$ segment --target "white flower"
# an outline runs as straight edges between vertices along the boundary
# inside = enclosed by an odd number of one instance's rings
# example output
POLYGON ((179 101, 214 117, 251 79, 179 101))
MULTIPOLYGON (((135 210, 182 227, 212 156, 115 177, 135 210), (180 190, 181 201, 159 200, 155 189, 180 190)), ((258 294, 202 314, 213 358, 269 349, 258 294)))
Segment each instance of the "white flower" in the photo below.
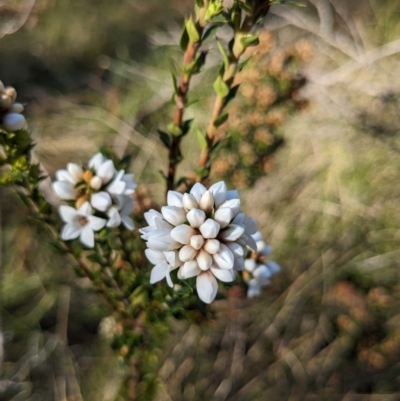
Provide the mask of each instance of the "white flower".
POLYGON ((100 212, 100 217, 108 217, 107 226, 108 228, 118 227, 121 223, 129 230, 134 230, 134 224, 130 215, 133 211, 134 207, 134 202, 132 196, 136 187, 132 174, 125 174, 124 170, 116 171, 113 161, 108 159, 99 152, 89 160, 88 168, 83 168, 79 165, 74 163, 69 163, 66 169, 60 170, 56 172, 57 181, 52 184, 54 192, 62 199, 68 201, 76 201, 76 207, 79 208, 84 201, 89 201, 95 212, 100 212))
POLYGON ((271 277, 280 271, 280 267, 276 262, 270 261, 265 261, 265 257, 269 255, 272 250, 270 246, 265 244, 263 240, 260 232, 256 232, 252 237, 256 244, 257 251, 252 253, 251 257, 244 261, 244 268, 247 272, 247 278, 248 290, 247 295, 249 299, 261 295, 262 288, 270 284, 271 277))
POLYGON ((60 217, 66 223, 63 228, 61 234, 61 240, 71 240, 79 237, 80 241, 89 248, 94 248, 94 231, 98 231, 104 227, 106 223, 106 220, 92 215, 92 208, 88 201, 86 202, 77 210, 69 206, 62 205, 59 209, 60 217))
POLYGON ((24 110, 24 106, 20 103, 15 103, 17 97, 17 93, 13 87, 4 87, 3 83, 0 80, 0 127, 7 131, 13 132, 22 129, 26 126, 26 122, 25 117, 21 114, 24 110))
POLYGON ((147 243, 146 257, 155 265, 151 274, 151 283, 157 282, 165 278, 172 288, 172 281, 169 272, 179 268, 177 276, 181 281, 196 276, 196 286, 199 297, 204 303, 210 303, 215 299, 218 289, 217 279, 223 282, 231 282, 235 280, 236 272, 243 269, 244 263, 243 257, 247 252, 247 245, 256 250, 256 244, 252 236, 257 230, 256 225, 253 219, 245 217, 240 208, 240 202, 237 191, 227 191, 224 181, 211 186, 208 190, 200 183, 195 184, 189 193, 182 194, 170 190, 167 197, 168 206, 163 207, 160 213, 154 210, 145 213, 145 218, 149 226, 140 229, 143 238, 147 243), (174 259, 169 260, 166 254, 174 254, 174 259))

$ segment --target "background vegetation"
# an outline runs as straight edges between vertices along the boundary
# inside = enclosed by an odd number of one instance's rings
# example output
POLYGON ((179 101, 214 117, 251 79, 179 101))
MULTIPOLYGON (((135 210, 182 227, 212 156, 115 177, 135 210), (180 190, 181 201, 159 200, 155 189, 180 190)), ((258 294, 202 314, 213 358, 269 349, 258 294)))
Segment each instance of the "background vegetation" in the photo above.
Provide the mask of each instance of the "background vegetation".
MULTIPOLYGON (((400 389, 400 274, 399 265, 400 219, 399 155, 400 60, 400 5, 388 0, 341 1, 315 0, 305 8, 275 6, 265 25, 270 29, 246 73, 255 81, 255 88, 244 87, 231 107, 243 118, 232 123, 231 153, 221 153, 213 177, 232 176, 232 184, 242 187, 247 212, 257 218, 266 241, 274 247, 273 257, 283 268, 261 298, 246 301, 233 288, 230 299, 214 304, 215 319, 202 326, 177 324, 154 370, 161 382, 159 400, 316 400, 397 399, 400 389), (263 142, 269 155, 253 172, 257 144, 240 137, 248 126, 265 129, 263 142), (279 77, 276 82, 302 82, 302 90, 286 91, 284 107, 277 105, 266 95, 279 91, 271 77, 279 77), (288 54, 296 56, 293 64, 284 63, 288 54), (232 154, 238 154, 242 146, 241 160, 232 161, 232 154), (275 114, 268 127, 263 119, 275 114)), ((118 2, 84 0, 20 2, 9 2, 0 8, 0 62, 1 80, 19 89, 19 98, 28 103, 29 124, 38 144, 36 153, 51 175, 69 160, 83 161, 101 146, 111 146, 117 153, 134 152, 133 172, 142 184, 141 195, 163 201, 163 180, 158 171, 167 157, 155 132, 161 122, 168 121, 169 102, 172 92, 169 71, 181 57, 178 47, 179 25, 190 9, 191 1, 126 0, 118 2), (23 27, 11 35, 5 35, 22 17, 29 14, 23 27)), ((119 360, 108 347, 110 320, 101 321, 111 313, 83 279, 77 279, 69 265, 48 245, 48 238, 40 231, 11 192, 2 190, 1 209, 2 271, 0 400, 114 400, 121 378, 119 360)), ((207 120, 211 92, 195 81, 194 97, 201 100, 190 109, 200 123, 207 120)), ((180 171, 191 170, 199 152, 195 136, 187 136, 184 146, 187 156, 180 171)), ((218 55, 213 48, 205 74, 206 80, 218 55)))

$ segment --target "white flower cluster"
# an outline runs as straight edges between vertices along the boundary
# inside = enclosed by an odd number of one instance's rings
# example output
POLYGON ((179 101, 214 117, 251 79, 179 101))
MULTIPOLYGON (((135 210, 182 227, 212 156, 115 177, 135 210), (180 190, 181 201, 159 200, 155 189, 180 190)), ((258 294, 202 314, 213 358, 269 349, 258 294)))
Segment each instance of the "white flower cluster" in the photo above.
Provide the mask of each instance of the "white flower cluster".
POLYGON ((105 158, 100 152, 90 159, 87 169, 83 169, 79 164, 69 163, 66 169, 57 171, 56 176, 57 180, 53 184, 53 190, 61 199, 74 202, 74 207, 62 205, 59 210, 62 220, 66 223, 61 232, 61 239, 68 240, 80 237, 81 242, 88 247, 94 247, 94 232, 99 230, 106 226, 110 228, 117 227, 122 223, 129 230, 134 230, 134 222, 130 216, 134 207, 133 195, 136 185, 132 174, 125 174, 124 170, 117 171, 114 166, 113 161, 105 158))
POLYGON ((5 87, 3 83, 0 80, 0 127, 7 131, 13 132, 22 129, 26 124, 25 117, 21 114, 24 110, 24 106, 20 103, 16 103, 17 94, 16 90, 12 87, 5 87))
POLYGON ((263 240, 260 232, 258 232, 252 236, 256 243, 256 252, 252 252, 251 257, 245 260, 244 265, 247 274, 243 274, 248 284, 247 298, 253 298, 261 295, 262 288, 270 284, 270 278, 281 270, 280 266, 275 262, 267 260, 266 259, 270 254, 272 250, 270 246, 265 244, 263 240))
POLYGON ((240 208, 240 201, 237 191, 228 191, 224 182, 220 182, 211 186, 208 190, 200 183, 195 184, 189 193, 182 194, 174 191, 169 191, 167 199, 168 206, 162 207, 161 213, 151 210, 144 215, 149 226, 140 229, 143 238, 147 243, 146 255, 150 262, 155 265, 151 273, 151 283, 157 282, 165 278, 170 287, 174 287, 169 272, 179 268, 177 276, 182 280, 197 276, 196 283, 197 292, 201 300, 206 303, 211 303, 217 295, 218 285, 216 278, 224 282, 233 282, 237 272, 244 269, 244 258, 248 251, 247 245, 256 251, 256 244, 251 235, 256 233, 257 229, 255 221, 251 218, 246 218, 240 208))

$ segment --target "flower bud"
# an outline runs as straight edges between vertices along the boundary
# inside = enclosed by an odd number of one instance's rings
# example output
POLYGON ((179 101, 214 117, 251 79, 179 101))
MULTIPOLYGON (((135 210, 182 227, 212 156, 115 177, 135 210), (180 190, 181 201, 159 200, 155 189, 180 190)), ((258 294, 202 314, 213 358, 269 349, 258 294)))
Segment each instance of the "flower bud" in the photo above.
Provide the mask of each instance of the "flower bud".
POLYGON ((202 247, 204 243, 204 239, 202 235, 193 235, 190 240, 190 244, 194 249, 198 250, 202 247))
POLYGON ((165 206, 161 209, 163 216, 166 221, 174 226, 178 226, 182 224, 186 221, 186 213, 184 209, 179 207, 171 206, 165 206))
POLYGON ((15 102, 17 97, 17 93, 15 89, 16 88, 10 87, 6 87, 4 93, 11 98, 12 103, 14 103, 15 102))
POLYGON ((197 250, 196 250, 189 245, 186 245, 182 247, 179 252, 179 259, 183 262, 187 262, 193 260, 197 253, 197 250))
POLYGON ((246 259, 244 263, 244 265, 245 269, 249 272, 253 272, 256 267, 256 261, 253 259, 246 259))
POLYGON ((204 246, 204 250, 208 252, 210 254, 214 254, 218 252, 220 248, 220 243, 218 240, 212 239, 208 239, 205 244, 204 246))
POLYGON ((3 126, 6 131, 11 131, 11 132, 19 130, 23 128, 24 126, 26 121, 23 115, 14 113, 9 113, 4 116, 3 121, 3 126))
POLYGON ((211 219, 207 219, 200 227, 199 229, 204 238, 216 238, 219 232, 220 228, 220 226, 215 220, 211 219))
POLYGON ((233 214, 231 209, 229 208, 219 208, 215 213, 214 217, 215 221, 216 221, 220 224, 221 228, 225 228, 231 222, 233 214))
POLYGON ((197 234, 195 230, 191 227, 187 225, 183 224, 175 228, 170 232, 172 239, 182 244, 189 244, 192 236, 197 234))
POLYGON ((24 106, 20 103, 15 103, 13 104, 12 104, 9 110, 10 112, 15 113, 22 113, 24 110, 24 106))
POLYGON ((188 221, 192 227, 197 228, 201 226, 204 222, 206 218, 206 215, 204 211, 200 209, 194 208, 187 213, 186 217, 188 221))
POLYGON ((244 227, 240 226, 241 225, 230 224, 227 228, 220 233, 220 238, 225 240, 228 241, 235 241, 241 237, 244 233, 245 231, 244 227))
POLYGON ((198 254, 196 260, 201 270, 205 271, 207 270, 211 267, 213 260, 212 262, 212 258, 210 254, 204 250, 201 250, 198 254))
POLYGON ((102 181, 100 177, 95 176, 91 178, 90 183, 90 187, 95 190, 99 190, 100 189, 102 185, 102 181))
POLYGON ((11 106, 12 105, 12 101, 10 97, 5 94, 2 94, 0 97, 0 109, 4 110, 8 110, 11 106))
POLYGON ((206 191, 201 197, 200 202, 200 208, 206 212, 206 213, 211 211, 213 209, 214 205, 214 199, 212 194, 210 191, 206 191))
POLYGON ((194 208, 199 208, 199 205, 193 195, 186 193, 183 195, 182 202, 183 200, 183 205, 186 210, 190 210, 194 208))

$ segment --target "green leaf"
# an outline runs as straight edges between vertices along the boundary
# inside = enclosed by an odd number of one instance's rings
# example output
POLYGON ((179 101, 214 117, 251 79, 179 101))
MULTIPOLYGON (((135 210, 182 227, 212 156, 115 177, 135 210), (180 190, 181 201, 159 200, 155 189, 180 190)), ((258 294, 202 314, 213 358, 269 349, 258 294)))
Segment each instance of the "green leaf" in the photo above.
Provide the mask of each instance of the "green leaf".
POLYGON ((165 146, 165 147, 169 149, 171 147, 172 143, 172 139, 170 135, 170 134, 167 133, 161 130, 157 130, 157 132, 161 140, 165 146))
POLYGON ((229 104, 236 96, 237 93, 240 86, 241 85, 237 85, 233 87, 230 90, 225 102, 225 106, 229 104))
POLYGON ((257 46, 259 43, 259 36, 257 35, 246 35, 245 37, 241 38, 241 43, 244 47, 246 49, 249 47, 253 46, 257 46))
POLYGON ((245 3, 242 1, 238 0, 237 2, 236 0, 236 3, 239 8, 248 12, 252 12, 253 10, 253 9, 250 5, 245 3))
POLYGON ((198 141, 200 145, 201 150, 203 150, 203 151, 208 148, 208 143, 206 138, 200 130, 197 130, 196 132, 198 141))
POLYGON ((224 82, 221 76, 219 75, 213 85, 214 89, 216 93, 219 97, 224 98, 229 94, 229 89, 228 85, 224 82))
POLYGON ((205 5, 204 4, 203 0, 195 0, 197 7, 201 8, 205 5))
POLYGON ((187 49, 189 42, 189 36, 185 26, 181 35, 180 42, 180 47, 184 53, 187 49))
POLYGON ((88 254, 87 259, 90 261, 94 263, 100 264, 101 266, 102 262, 101 257, 96 253, 94 253, 89 255, 88 254))
POLYGON ((213 23, 220 24, 224 24, 228 23, 230 19, 228 14, 224 13, 221 14, 211 18, 207 21, 210 24, 215 24, 213 23))
POLYGON ((246 59, 246 60, 241 63, 240 64, 238 68, 238 71, 241 72, 248 63, 253 57, 254 56, 250 56, 250 57, 246 59))
POLYGON ((215 127, 219 127, 225 123, 228 119, 229 118, 229 114, 228 113, 224 113, 215 120, 214 120, 213 124, 215 127))
POLYGON ((177 79, 174 73, 171 72, 172 81, 173 83, 174 93, 177 94, 179 93, 179 89, 177 81, 177 79))
POLYGON ((185 25, 187 33, 189 37, 190 42, 194 43, 199 41, 200 39, 200 35, 194 22, 192 17, 191 17, 187 19, 185 25))
POLYGON ((207 51, 203 51, 197 55, 196 59, 189 64, 183 67, 182 70, 183 73, 191 75, 192 74, 196 74, 200 72, 201 72, 206 60, 207 51))
POLYGON ((182 131, 180 127, 176 126, 174 123, 170 123, 167 128, 170 134, 174 136, 180 136, 182 135, 182 131))
POLYGON ((215 35, 215 34, 222 25, 223 24, 217 24, 213 25, 205 31, 204 36, 203 34, 202 41, 203 43, 210 38, 215 35))
POLYGON ((230 62, 229 57, 226 51, 220 41, 217 38, 217 43, 218 47, 223 59, 225 69, 228 69, 230 62))
POLYGON ((181 131, 182 129, 182 136, 186 135, 190 130, 192 124, 194 120, 195 119, 188 119, 190 120, 185 120, 182 124, 181 131))

